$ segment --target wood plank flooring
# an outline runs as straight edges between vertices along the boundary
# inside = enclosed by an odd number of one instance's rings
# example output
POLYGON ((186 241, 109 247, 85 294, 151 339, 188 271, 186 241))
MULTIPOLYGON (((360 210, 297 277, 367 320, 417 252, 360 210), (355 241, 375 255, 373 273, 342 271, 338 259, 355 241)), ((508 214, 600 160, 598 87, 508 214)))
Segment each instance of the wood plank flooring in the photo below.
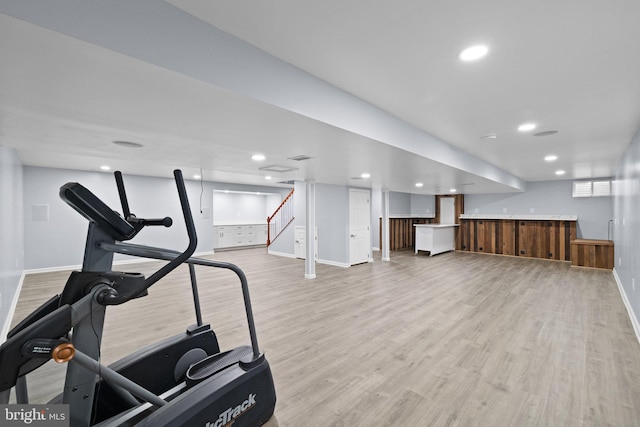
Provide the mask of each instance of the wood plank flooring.
MULTIPOLYGON (((217 253, 213 258, 235 263, 245 270, 251 289, 259 342, 271 365, 279 401, 269 426, 640 426, 640 349, 611 272, 573 267, 563 262, 457 252, 430 257, 406 251, 392 253, 391 262, 381 262, 378 255, 375 262, 346 269, 317 264, 317 280, 304 280, 304 261, 266 255, 264 248, 217 253)), ((194 321, 186 267, 150 288, 150 296, 107 310, 102 362, 109 363, 143 345, 181 331, 194 321)), ((249 343, 238 282, 231 273, 198 267, 204 318, 214 327, 223 349, 249 343)), ((68 273, 29 274, 20 297, 15 322, 47 298, 61 290, 68 273)), ((30 390, 42 403, 59 389, 63 370, 51 363, 29 377, 30 390)), ((127 265, 123 270, 148 272, 160 264, 127 265)))

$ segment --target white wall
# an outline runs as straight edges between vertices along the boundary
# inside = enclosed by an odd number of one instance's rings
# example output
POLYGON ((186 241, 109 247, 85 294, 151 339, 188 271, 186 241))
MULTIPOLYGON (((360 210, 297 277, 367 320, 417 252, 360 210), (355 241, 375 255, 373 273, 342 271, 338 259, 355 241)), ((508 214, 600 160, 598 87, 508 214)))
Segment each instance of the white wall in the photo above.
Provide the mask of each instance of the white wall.
POLYGON ((0 342, 4 341, 8 329, 13 303, 20 281, 24 265, 23 202, 23 168, 14 149, 0 146, 0 273, 0 342))
POLYGON ((257 194, 245 194, 213 192, 213 225, 243 224, 261 224, 266 223, 266 218, 272 214, 282 201, 282 196, 279 194, 275 195, 257 194))
MULTIPOLYGON (((116 211, 121 211, 115 180, 111 173, 104 173, 32 167, 24 167, 25 269, 34 269, 82 265, 88 221, 59 198, 59 187, 68 182, 79 182, 90 190, 116 211), (31 214, 34 205, 47 205, 49 209, 49 220, 33 220, 31 214)), ((139 217, 152 218, 170 216, 174 221, 173 227, 146 227, 131 241, 135 243, 184 251, 188 242, 174 178, 160 178, 137 176, 123 176, 131 211, 139 217)), ((287 189, 222 184, 187 180, 186 187, 198 236, 197 252, 209 252, 213 250, 212 197, 214 187, 243 191, 288 192, 287 189)), ((116 260, 127 257, 116 254, 116 260)))
POLYGON ((611 197, 576 198, 572 197, 572 180, 564 180, 562 181, 536 182, 528 182, 527 192, 517 193, 485 194, 473 194, 465 195, 464 203, 465 213, 498 214, 503 214, 505 209, 507 214, 528 214, 567 215, 578 215, 577 229, 577 237, 591 239, 608 239, 609 220, 613 219, 613 202, 611 197))
MULTIPOLYGON (((616 174, 614 188, 614 213, 615 271, 618 281, 622 288, 626 302, 632 311, 635 322, 634 327, 638 327, 637 320, 640 315, 640 219, 639 215, 640 203, 640 132, 639 130, 624 155, 620 163, 616 174)), ((636 335, 640 332, 636 329, 636 335)))

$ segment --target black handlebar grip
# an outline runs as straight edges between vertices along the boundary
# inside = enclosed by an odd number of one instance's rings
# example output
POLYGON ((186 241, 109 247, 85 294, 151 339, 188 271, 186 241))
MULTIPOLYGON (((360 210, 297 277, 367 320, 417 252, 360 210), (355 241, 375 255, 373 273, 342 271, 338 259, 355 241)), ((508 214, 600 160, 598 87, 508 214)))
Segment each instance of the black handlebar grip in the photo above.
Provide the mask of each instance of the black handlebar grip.
POLYGON ((158 226, 171 227, 173 223, 172 218, 168 217, 164 217, 166 218, 158 219, 139 219, 139 220, 143 225, 148 226, 158 226))

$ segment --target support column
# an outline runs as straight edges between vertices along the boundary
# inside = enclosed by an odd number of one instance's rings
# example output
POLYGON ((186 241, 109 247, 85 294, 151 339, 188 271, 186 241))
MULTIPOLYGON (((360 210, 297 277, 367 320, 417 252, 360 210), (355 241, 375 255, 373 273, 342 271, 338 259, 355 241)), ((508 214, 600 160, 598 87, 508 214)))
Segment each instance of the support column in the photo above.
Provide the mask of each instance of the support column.
POLYGON ((382 191, 382 222, 381 226, 382 228, 382 240, 380 243, 382 251, 382 261, 390 261, 390 248, 389 225, 389 191, 382 191))
POLYGON ((307 181, 306 184, 306 229, 305 231, 306 235, 305 242, 306 240, 305 257, 305 278, 310 279, 316 278, 315 269, 315 261, 316 257, 315 248, 315 232, 316 228, 315 219, 315 182, 307 181))

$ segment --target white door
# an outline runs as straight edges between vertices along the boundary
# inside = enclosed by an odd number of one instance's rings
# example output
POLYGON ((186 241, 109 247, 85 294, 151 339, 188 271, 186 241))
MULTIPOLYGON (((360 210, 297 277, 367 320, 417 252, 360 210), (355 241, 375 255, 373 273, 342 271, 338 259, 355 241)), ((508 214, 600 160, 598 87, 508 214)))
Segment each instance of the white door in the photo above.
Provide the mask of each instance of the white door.
MULTIPOLYGON (((306 259, 306 228, 303 226, 296 226, 294 234, 295 240, 294 246, 295 250, 295 257, 301 259, 306 259)), ((315 230, 315 255, 316 261, 318 258, 318 250, 317 227, 315 230)))
POLYGON ((454 197, 440 197, 440 224, 455 224, 455 201, 454 197))
POLYGON ((370 192, 365 190, 350 189, 349 196, 349 208, 350 264, 352 265, 370 261, 371 257, 371 238, 370 234, 371 224, 370 192))

